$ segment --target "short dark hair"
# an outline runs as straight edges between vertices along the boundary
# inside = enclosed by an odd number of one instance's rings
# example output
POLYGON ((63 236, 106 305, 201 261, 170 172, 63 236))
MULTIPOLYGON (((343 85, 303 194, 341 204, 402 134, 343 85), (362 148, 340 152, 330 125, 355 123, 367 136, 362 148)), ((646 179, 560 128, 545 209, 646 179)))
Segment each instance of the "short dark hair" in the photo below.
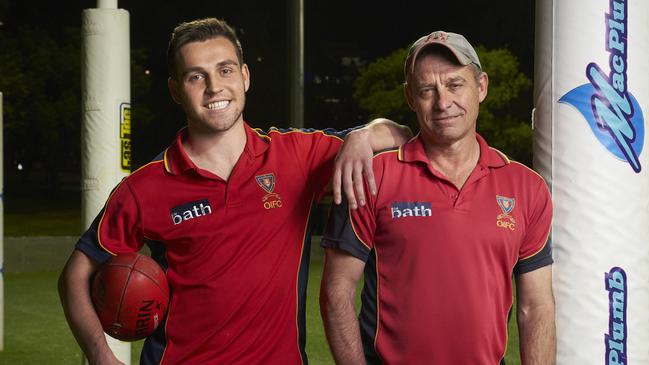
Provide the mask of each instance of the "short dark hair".
POLYGON ((170 77, 176 78, 176 71, 177 61, 176 57, 182 47, 187 44, 193 42, 200 42, 219 37, 224 37, 230 41, 234 46, 236 50, 239 63, 243 66, 243 52, 241 44, 233 28, 228 25, 224 20, 213 18, 205 18, 179 24, 172 33, 167 50, 167 64, 170 77))

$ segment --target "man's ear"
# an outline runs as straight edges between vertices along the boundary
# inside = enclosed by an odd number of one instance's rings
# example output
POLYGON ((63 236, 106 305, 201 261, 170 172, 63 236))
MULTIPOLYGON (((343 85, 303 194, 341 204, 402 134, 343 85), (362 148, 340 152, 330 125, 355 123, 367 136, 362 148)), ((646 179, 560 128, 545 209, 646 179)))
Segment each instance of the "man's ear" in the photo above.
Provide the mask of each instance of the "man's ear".
POLYGON ((414 104, 412 98, 413 98, 409 87, 407 83, 404 83, 404 95, 407 103, 409 107, 412 111, 416 111, 415 110, 413 106, 414 104))
POLYGON ((177 81, 171 77, 169 77, 168 80, 168 88, 171 96, 175 103, 180 104, 181 104, 181 99, 179 90, 179 86, 177 81))
POLYGON ((479 95, 479 102, 481 103, 486 98, 488 91, 488 82, 489 84, 488 75, 484 72, 482 72, 478 79, 479 95))
POLYGON ((242 67, 242 72, 244 83, 244 91, 247 92, 250 86, 250 73, 247 64, 243 64, 242 67))

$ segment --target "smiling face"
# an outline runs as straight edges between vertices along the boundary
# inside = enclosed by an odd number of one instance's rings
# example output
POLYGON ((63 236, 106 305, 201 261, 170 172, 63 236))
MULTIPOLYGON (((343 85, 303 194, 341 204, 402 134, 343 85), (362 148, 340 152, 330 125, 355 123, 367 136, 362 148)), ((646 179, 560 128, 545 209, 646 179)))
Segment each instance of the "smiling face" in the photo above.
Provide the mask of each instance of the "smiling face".
POLYGON ((475 139, 476 123, 480 103, 486 98, 488 81, 487 75, 481 72, 477 78, 472 65, 466 66, 458 64, 451 54, 437 51, 423 53, 417 58, 413 73, 409 78, 405 90, 408 103, 411 109, 417 114, 422 136, 424 140, 435 145, 444 146, 449 146, 459 141, 475 139))
POLYGON ((234 45, 227 38, 219 36, 208 40, 188 43, 181 47, 177 55, 177 68, 174 76, 169 79, 168 84, 173 100, 182 105, 187 117, 189 129, 199 133, 217 133, 226 131, 238 124, 243 122, 242 114, 245 104, 245 93, 249 87, 250 80, 247 65, 240 65, 234 45))

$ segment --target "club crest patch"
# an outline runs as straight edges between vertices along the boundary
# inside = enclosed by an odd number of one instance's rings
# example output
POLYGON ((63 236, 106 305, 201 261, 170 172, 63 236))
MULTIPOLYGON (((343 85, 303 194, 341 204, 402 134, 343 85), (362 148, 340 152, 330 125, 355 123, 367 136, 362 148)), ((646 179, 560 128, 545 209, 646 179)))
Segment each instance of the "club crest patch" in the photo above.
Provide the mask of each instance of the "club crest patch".
POLYGON ((272 193, 274 189, 275 185, 275 178, 273 173, 268 173, 270 174, 258 175, 255 178, 259 186, 263 189, 268 193, 272 193))
POLYGON ((509 215, 514 208, 515 204, 515 199, 501 196, 496 196, 497 202, 501 209, 504 214, 509 215))
POLYGON ((275 177, 273 173, 267 173, 269 174, 258 175, 254 177, 257 183, 266 193, 262 199, 262 203, 265 209, 281 208, 283 204, 282 200, 279 194, 275 193, 274 190, 276 185, 276 181, 275 177))
POLYGON ((516 220, 510 215, 514 209, 515 205, 515 199, 513 198, 496 195, 497 204, 503 213, 497 216, 496 226, 514 231, 516 226, 516 220))

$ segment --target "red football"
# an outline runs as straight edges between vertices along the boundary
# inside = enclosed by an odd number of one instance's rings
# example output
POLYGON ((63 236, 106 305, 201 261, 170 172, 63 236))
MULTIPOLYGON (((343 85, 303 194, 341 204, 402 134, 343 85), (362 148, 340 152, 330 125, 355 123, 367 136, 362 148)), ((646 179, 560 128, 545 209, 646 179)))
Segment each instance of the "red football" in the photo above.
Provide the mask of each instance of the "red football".
POLYGON ((93 280, 91 291, 92 300, 104 331, 111 336, 122 341, 134 341, 150 336, 165 317, 169 300, 169 288, 165 273, 159 265, 150 257, 135 253, 117 255, 100 267, 93 280))

